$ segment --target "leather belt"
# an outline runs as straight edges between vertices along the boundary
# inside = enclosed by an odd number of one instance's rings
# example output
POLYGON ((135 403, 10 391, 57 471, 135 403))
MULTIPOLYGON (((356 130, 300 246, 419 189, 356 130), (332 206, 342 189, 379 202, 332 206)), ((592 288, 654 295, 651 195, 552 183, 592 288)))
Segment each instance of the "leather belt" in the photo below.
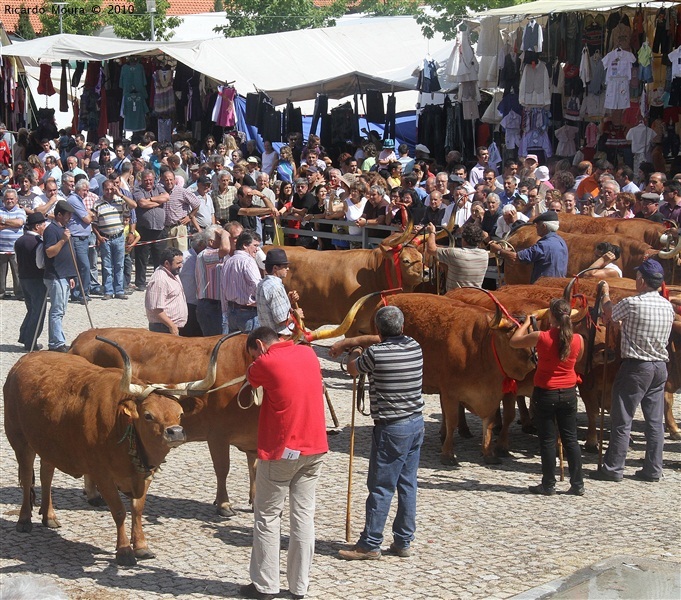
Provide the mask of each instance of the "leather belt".
POLYGON ((110 236, 103 235, 102 237, 103 237, 107 240, 113 240, 118 238, 122 236, 124 232, 124 230, 122 230, 118 233, 110 236))
POLYGON ((254 305, 242 305, 232 301, 228 301, 227 303, 229 308, 246 309, 253 310, 257 310, 257 307, 254 305))

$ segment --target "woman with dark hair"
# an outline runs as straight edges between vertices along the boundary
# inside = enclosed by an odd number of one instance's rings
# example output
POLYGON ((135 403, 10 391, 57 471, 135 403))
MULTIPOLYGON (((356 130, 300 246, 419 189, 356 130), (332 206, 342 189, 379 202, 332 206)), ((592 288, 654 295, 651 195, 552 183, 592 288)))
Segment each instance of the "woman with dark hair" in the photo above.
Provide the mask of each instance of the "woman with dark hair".
MULTIPOLYGON (((426 209, 415 190, 401 188, 399 200, 396 204, 397 209, 394 213, 388 210, 386 224, 400 225, 405 229, 409 220, 413 221, 414 225, 422 222, 425 215, 426 209), (404 215, 406 212, 406 221, 404 215)), ((392 201, 392 192, 395 190, 391 190, 391 203, 392 201)))
POLYGON ((205 138, 203 147, 200 152, 200 159, 201 163, 208 162, 209 158, 213 155, 217 153, 216 141, 213 135, 209 135, 205 138))
MULTIPOLYGON (((313 191, 314 196, 317 202, 310 209, 304 219, 307 222, 312 222, 316 220, 328 218, 329 204, 330 204, 327 185, 322 183, 317 186, 313 191)), ((334 248, 331 238, 324 238, 318 237, 319 249, 324 250, 333 250, 334 248)), ((313 225, 316 231, 330 233, 332 232, 332 225, 317 223, 313 225)))
POLYGON ((582 336, 574 333, 570 317, 571 305, 564 299, 555 298, 550 302, 549 311, 550 329, 546 331, 528 332, 532 319, 528 316, 509 341, 512 348, 529 348, 536 347, 538 359, 534 380, 533 398, 536 408, 535 418, 539 436, 542 468, 542 483, 528 488, 531 493, 549 496, 555 494, 556 434, 556 422, 568 461, 571 484, 567 494, 580 496, 584 494, 584 488, 580 447, 577 440, 576 416, 577 404, 575 363, 581 358, 584 348, 582 336))
POLYGON ((12 160, 15 164, 20 161, 25 161, 27 157, 27 152, 29 140, 29 131, 25 128, 20 128, 17 133, 17 138, 12 150, 12 160))

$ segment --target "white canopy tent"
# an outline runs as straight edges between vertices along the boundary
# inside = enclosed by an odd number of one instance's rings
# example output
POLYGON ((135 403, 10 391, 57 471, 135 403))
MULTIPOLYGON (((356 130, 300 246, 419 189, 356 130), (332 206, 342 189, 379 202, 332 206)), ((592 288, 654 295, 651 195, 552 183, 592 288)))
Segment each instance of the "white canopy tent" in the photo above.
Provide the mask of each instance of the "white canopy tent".
MULTIPOLYGON (((555 13, 599 11, 610 10, 627 6, 634 7, 641 3, 612 0, 562 0, 558 3, 554 0, 536 0, 531 2, 509 6, 504 8, 492 9, 473 14, 473 18, 496 17, 509 17, 522 18, 528 16, 540 16, 555 13)), ((643 8, 656 9, 666 4, 662 2, 645 2, 643 8)))
POLYGON ((412 73, 428 55, 441 62, 448 57, 452 45, 438 36, 431 40, 424 38, 420 27, 412 17, 364 17, 342 26, 236 38, 212 38, 201 41, 153 42, 101 38, 63 34, 18 43, 3 48, 4 55, 36 58, 40 61, 54 62, 62 59, 79 60, 108 60, 136 54, 153 55, 164 53, 218 81, 233 84, 240 94, 262 90, 272 97, 276 104, 314 99, 320 91, 334 98, 340 98, 368 88, 383 91, 415 90, 418 80, 412 73))

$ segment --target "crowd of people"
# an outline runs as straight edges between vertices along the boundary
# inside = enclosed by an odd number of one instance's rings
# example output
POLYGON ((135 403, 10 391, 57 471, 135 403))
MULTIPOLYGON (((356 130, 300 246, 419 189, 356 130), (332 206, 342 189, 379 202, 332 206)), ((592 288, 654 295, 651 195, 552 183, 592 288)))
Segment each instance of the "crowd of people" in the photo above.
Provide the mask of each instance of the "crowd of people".
MULTIPOLYGON (((424 252, 448 265, 446 288, 482 285, 491 251, 505 258, 533 264, 532 282, 543 276, 566 276, 568 253, 559 234, 559 213, 679 222, 681 215, 681 173, 670 178, 642 163, 637 174, 623 164, 616 168, 604 159, 574 164, 564 160, 540 166, 536 155, 504 161, 499 173, 484 146, 477 149, 476 163, 468 168, 458 151, 448 153, 445 165, 435 165, 426 146, 418 144, 412 157, 406 144, 370 141, 332 159, 312 134, 305 145, 297 133, 277 152, 267 141, 261 154, 252 141, 240 148, 229 134, 219 145, 211 135, 198 148, 183 140, 160 145, 149 132, 135 144, 101 138, 96 146, 78 135, 43 141, 40 154, 25 156, 22 131, 16 140, 0 123, 0 133, 16 157, 5 175, 0 220, 0 295, 7 299, 6 278, 11 267, 16 298, 25 300, 27 311, 18 338, 28 352, 37 348, 48 298, 49 350, 68 351, 62 323, 69 302, 127 300, 131 293, 143 292, 150 331, 200 337, 235 332, 249 333, 247 349, 254 361, 246 374, 252 386, 265 388, 259 426, 254 538, 249 583, 239 591, 248 598, 271 598, 279 592, 280 520, 286 494, 290 496, 291 516, 288 575, 292 597, 302 598, 307 591, 314 546, 315 489, 327 450, 319 362, 311 349, 286 340, 303 313, 297 306, 299 294, 283 287, 290 268, 285 246, 300 246, 321 251, 361 247, 360 243, 342 236, 368 228, 377 243, 392 232, 382 225, 406 226, 409 221, 426 237, 424 252), (540 241, 517 254, 499 242, 528 220, 534 223, 540 241), (445 228, 458 239, 454 246, 438 244, 437 233, 445 228), (266 255, 262 244, 276 242, 266 255), (306 368, 289 369, 293 362, 306 368)), ((398 507, 390 552, 409 558, 416 527, 416 476, 423 437, 422 352, 418 342, 404 334, 404 316, 396 307, 384 307, 375 314, 376 335, 342 340, 330 348, 331 357, 348 352, 348 373, 368 376, 374 431, 369 469, 365 527, 356 544, 338 554, 344 560, 380 559, 383 533, 393 495, 397 492, 398 507)), ((622 354, 626 364, 615 382, 611 443, 602 468, 591 475, 603 481, 621 481, 631 420, 637 405, 643 404, 649 448, 639 479, 658 482, 662 471, 662 395, 667 342, 673 316, 670 304, 656 293, 662 282, 662 266, 649 258, 638 268, 637 295, 612 306, 605 283, 605 318, 623 323, 622 354)), ((555 495, 556 422, 569 457, 571 495, 585 494, 576 430, 576 362, 583 353, 584 340, 572 331, 569 303, 556 299, 550 304, 550 331, 529 332, 530 319, 517 329, 510 343, 516 347, 537 347, 538 359, 534 394, 540 438, 543 478, 530 493, 555 495)), ((600 278, 623 275, 615 264, 620 248, 606 242, 596 246, 591 275, 600 278)))

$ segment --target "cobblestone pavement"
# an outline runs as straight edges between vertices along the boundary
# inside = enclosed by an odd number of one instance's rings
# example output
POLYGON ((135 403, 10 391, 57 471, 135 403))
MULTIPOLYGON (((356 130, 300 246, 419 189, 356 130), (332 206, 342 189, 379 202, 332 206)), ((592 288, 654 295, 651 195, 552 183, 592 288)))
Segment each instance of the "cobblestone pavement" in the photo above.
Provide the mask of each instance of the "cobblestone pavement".
MULTIPOLYGON (((625 480, 619 484, 586 480, 586 496, 537 497, 526 493, 527 485, 539 482, 540 466, 537 438, 523 434, 517 424, 512 427, 512 456, 496 467, 482 465, 480 450, 480 420, 469 418, 475 439, 456 440, 462 467, 457 470, 439 464, 439 403, 437 397, 427 396, 426 435, 419 474, 418 525, 414 557, 403 559, 388 555, 377 561, 350 563, 336 559, 337 551, 344 546, 351 408, 351 380, 340 372, 336 361, 329 360, 325 347, 316 347, 341 425, 339 434, 329 436, 330 450, 318 492, 316 553, 308 597, 361 599, 508 598, 615 555, 629 554, 681 564, 678 537, 680 523, 681 442, 666 441, 664 481, 653 485, 632 479, 644 452, 641 413, 634 426, 625 480)), ((16 574, 38 573, 56 582, 74 599, 134 599, 235 597, 239 585, 247 582, 253 513, 248 508, 247 472, 244 456, 234 449, 228 486, 239 513, 231 519, 218 517, 212 504, 215 488, 210 457, 205 443, 190 443, 172 451, 152 485, 145 513, 145 532, 156 558, 127 569, 116 566, 114 559, 115 528, 108 510, 89 508, 81 492, 82 482, 57 472, 54 481, 54 500, 62 528, 53 531, 43 527, 35 509, 33 533, 23 535, 15 531, 21 499, 14 454, 3 433, 0 437, 0 582, 16 574)), ((357 416, 351 519, 353 543, 361 531, 371 426, 369 417, 357 416)), ((95 326, 145 326, 142 293, 135 293, 128 302, 92 300, 91 311, 95 326)), ((15 341, 24 306, 17 301, 1 300, 0 369, 3 381, 11 365, 22 355, 15 341)), ((64 325, 68 342, 89 325, 83 305, 69 305, 64 325)), ((585 471, 593 470, 598 457, 584 454, 585 471)), ((285 556, 282 552, 282 590, 286 590, 285 556)), ((582 414, 578 423, 584 438, 587 417, 582 414)), ((387 526, 385 547, 392 540, 387 526)), ((567 481, 558 485, 566 491, 567 481)))

